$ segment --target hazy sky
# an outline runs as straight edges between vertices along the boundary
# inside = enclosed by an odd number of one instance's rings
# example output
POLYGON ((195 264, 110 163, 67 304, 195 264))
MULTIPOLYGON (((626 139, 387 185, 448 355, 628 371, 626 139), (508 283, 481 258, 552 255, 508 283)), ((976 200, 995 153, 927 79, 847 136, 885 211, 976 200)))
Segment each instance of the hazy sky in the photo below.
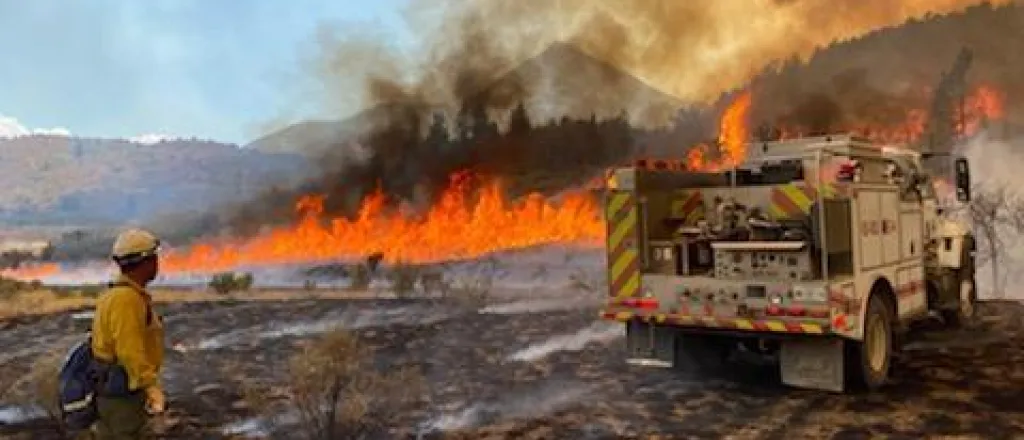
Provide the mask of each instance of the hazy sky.
POLYGON ((77 135, 131 137, 147 134, 185 135, 242 143, 256 136, 261 124, 308 110, 295 107, 304 82, 316 81, 310 73, 302 70, 302 60, 316 56, 316 33, 321 24, 371 26, 401 36, 401 0, 0 0, 0 133, 16 122, 29 129, 63 128, 77 135))

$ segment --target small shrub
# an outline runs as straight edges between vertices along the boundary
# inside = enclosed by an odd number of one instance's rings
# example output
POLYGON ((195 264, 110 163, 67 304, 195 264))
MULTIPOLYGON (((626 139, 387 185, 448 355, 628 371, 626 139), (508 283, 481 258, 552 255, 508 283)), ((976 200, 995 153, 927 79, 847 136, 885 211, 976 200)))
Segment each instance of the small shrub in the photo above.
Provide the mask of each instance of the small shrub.
POLYGON ((402 264, 398 264, 392 269, 391 276, 395 293, 398 298, 408 298, 413 296, 420 271, 414 266, 402 264))
POLYGON ((315 282, 311 280, 305 280, 303 285, 303 289, 306 291, 312 291, 316 290, 317 286, 315 282))
POLYGON ((380 263, 384 257, 384 253, 377 252, 367 257, 366 262, 367 269, 372 273, 375 273, 380 263))
POLYGON ((371 281, 370 272, 365 266, 360 264, 361 265, 356 265, 350 270, 351 282, 350 288, 357 290, 364 290, 368 288, 371 281))
POLYGON ((247 291, 251 289, 253 285, 254 279, 253 275, 247 272, 236 278, 238 290, 247 291))
MULTIPOLYGON (((286 408, 296 413, 297 420, 289 421, 287 417, 267 417, 274 430, 287 431, 290 438, 301 437, 311 440, 385 438, 387 430, 395 424, 399 415, 416 408, 424 397, 426 388, 421 374, 413 368, 401 368, 389 373, 378 372, 374 364, 374 352, 352 333, 340 330, 322 335, 289 360, 286 408)), ((274 414, 274 401, 262 398, 244 398, 248 403, 266 415, 274 414)), ((254 393, 243 391, 244 397, 254 393)))
POLYGON ((219 294, 226 294, 230 292, 233 284, 234 275, 230 273, 220 273, 213 276, 209 282, 209 287, 219 294))
POLYGON ((455 302, 464 307, 472 309, 478 309, 485 306, 489 298, 492 284, 491 280, 481 277, 476 277, 459 280, 451 284, 448 289, 446 298, 455 302))
POLYGON ((494 258, 482 261, 477 267, 476 274, 469 276, 461 277, 448 285, 447 292, 447 299, 455 302, 464 307, 474 309, 478 309, 485 306, 488 301, 496 278, 500 270, 497 262, 494 258))
POLYGON ((450 287, 449 283, 445 282, 444 275, 441 271, 431 271, 423 273, 420 277, 420 282, 425 293, 430 292, 436 292, 440 298, 444 298, 448 296, 450 287))
POLYGON ((219 294, 224 295, 238 291, 247 291, 252 287, 253 281, 253 277, 251 273, 238 274, 230 272, 216 274, 212 277, 209 283, 209 287, 219 294))

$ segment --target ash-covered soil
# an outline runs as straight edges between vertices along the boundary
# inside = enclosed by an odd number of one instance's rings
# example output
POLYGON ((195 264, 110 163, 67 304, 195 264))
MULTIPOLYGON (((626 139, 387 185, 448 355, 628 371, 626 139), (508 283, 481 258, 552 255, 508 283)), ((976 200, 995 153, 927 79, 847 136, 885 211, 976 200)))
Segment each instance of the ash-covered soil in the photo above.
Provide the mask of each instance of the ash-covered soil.
MULTIPOLYGON (((258 434, 260 424, 237 391, 236 381, 273 384, 282 382, 288 358, 310 339, 338 325, 353 329, 377 348, 382 364, 418 364, 429 384, 431 406, 405 416, 395 431, 396 438, 630 438, 876 438, 918 438, 940 436, 987 439, 1024 437, 1024 306, 1010 302, 984 304, 984 319, 976 329, 950 332, 931 330, 918 333, 895 364, 893 384, 882 393, 855 395, 840 395, 785 388, 772 367, 739 366, 717 377, 689 377, 673 371, 625 365, 621 326, 596 321, 596 307, 579 299, 551 297, 514 300, 504 305, 472 311, 425 301, 335 300, 170 305, 163 308, 169 332, 165 378, 170 410, 158 426, 165 438, 229 438, 229 432, 258 434)), ((65 350, 85 328, 70 313, 4 324, 0 334, 0 378, 18 378, 27 373, 33 359, 51 349, 65 350)), ((43 419, 17 420, 9 408, 0 411, 0 435, 11 438, 55 438, 51 426, 43 419)))

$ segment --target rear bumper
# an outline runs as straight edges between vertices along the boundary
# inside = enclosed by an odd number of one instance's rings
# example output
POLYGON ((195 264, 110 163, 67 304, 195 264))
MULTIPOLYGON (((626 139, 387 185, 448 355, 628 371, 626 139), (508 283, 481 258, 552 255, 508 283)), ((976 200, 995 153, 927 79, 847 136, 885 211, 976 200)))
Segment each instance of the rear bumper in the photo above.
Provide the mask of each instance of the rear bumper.
POLYGON ((620 322, 626 322, 637 321, 674 327, 713 330, 723 330, 743 332, 758 333, 825 335, 831 334, 830 328, 827 321, 814 319, 798 319, 794 318, 774 319, 721 318, 717 317, 651 313, 623 310, 604 309, 600 313, 600 317, 605 320, 612 320, 620 322))

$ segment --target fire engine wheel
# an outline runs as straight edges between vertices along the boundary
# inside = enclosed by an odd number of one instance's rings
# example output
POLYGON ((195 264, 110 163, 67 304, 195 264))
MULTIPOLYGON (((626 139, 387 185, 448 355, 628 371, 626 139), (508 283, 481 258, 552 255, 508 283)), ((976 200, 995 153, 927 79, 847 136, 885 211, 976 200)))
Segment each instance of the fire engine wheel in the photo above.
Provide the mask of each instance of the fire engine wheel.
POLYGON ((958 327, 967 326, 972 322, 976 315, 976 306, 977 296, 973 280, 964 280, 960 283, 959 302, 957 309, 944 312, 943 319, 951 326, 958 327))
POLYGON ((872 295, 869 303, 864 325, 864 336, 862 342, 849 341, 847 345, 849 349, 847 356, 847 370, 853 386, 858 389, 874 390, 880 388, 886 382, 892 360, 893 348, 893 313, 888 305, 880 295, 872 295))

